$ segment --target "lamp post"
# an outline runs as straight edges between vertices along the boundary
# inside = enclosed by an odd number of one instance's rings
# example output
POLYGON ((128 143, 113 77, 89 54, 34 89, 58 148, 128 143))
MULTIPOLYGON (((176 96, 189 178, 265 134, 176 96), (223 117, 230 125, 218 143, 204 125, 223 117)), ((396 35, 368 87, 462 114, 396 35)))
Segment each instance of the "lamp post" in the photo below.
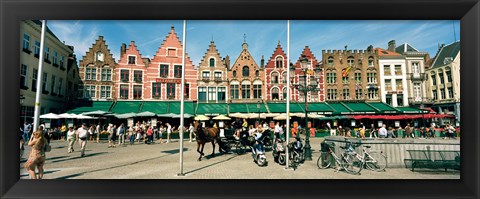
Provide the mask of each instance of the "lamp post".
MULTIPOLYGON (((298 91, 303 92, 304 96, 305 108, 305 131, 306 135, 305 146, 305 160, 312 160, 312 154, 311 150, 310 141, 309 142, 310 135, 308 125, 308 104, 307 95, 309 91, 314 92, 319 90, 318 87, 318 78, 315 78, 314 82, 309 85, 307 85, 307 76, 311 71, 308 67, 313 63, 307 59, 305 55, 303 55, 301 61, 300 59, 301 68, 301 72, 304 74, 300 77, 303 77, 304 81, 303 86, 300 82, 297 84, 293 84, 293 85, 298 91)), ((315 73, 320 72, 321 70, 320 66, 321 65, 317 64, 314 70, 315 73)), ((290 70, 294 72, 295 68, 291 64, 290 70)), ((299 135, 298 133, 297 136, 299 135)))

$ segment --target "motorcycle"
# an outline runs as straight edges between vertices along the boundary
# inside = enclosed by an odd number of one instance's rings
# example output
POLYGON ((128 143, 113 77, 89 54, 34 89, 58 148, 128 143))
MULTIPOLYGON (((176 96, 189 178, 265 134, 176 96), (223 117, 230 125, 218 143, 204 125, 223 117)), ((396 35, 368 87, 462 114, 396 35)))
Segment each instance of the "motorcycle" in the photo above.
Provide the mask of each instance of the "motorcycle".
POLYGON ((259 166, 266 166, 267 164, 267 162, 264 148, 261 139, 258 139, 253 145, 251 148, 252 150, 252 156, 254 160, 255 163, 259 166))
POLYGON ((277 138, 273 147, 273 152, 274 161, 281 165, 284 165, 286 162, 286 156, 284 144, 283 140, 279 138, 277 138))
POLYGON ((289 155, 290 160, 292 160, 296 163, 300 163, 304 162, 305 158, 304 157, 304 148, 302 143, 299 137, 296 137, 296 141, 292 142, 288 144, 289 150, 289 155))

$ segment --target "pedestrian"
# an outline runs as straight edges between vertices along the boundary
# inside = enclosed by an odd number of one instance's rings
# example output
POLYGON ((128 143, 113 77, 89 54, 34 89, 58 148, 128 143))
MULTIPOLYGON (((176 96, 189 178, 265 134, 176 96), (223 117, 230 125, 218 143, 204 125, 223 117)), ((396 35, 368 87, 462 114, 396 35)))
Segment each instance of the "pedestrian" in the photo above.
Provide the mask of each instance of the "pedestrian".
POLYGON ((167 142, 165 143, 170 143, 170 136, 172 132, 172 127, 169 123, 165 124, 167 125, 167 142))
POLYGON ((123 122, 118 128, 117 131, 118 137, 118 141, 119 139, 118 145, 124 144, 125 140, 125 130, 123 122))
POLYGON ((280 136, 280 132, 284 130, 280 127, 280 122, 277 121, 275 126, 274 131, 275 139, 279 139, 281 138, 280 136))
POLYGON ((388 131, 387 133, 386 125, 384 124, 382 124, 382 126, 379 131, 378 134, 378 136, 379 138, 383 138, 387 137, 388 131))
POLYGON ((102 131, 100 123, 98 123, 96 127, 96 134, 97 132, 96 137, 96 143, 99 143, 100 137, 100 135, 102 131))
POLYGON ((365 138, 365 134, 366 128, 364 124, 362 123, 360 123, 360 127, 361 126, 359 134, 360 134, 360 138, 365 138))
POLYGON ((387 137, 389 138, 393 138, 397 136, 394 135, 394 129, 390 126, 388 129, 387 133, 387 137))
POLYGON ((372 138, 372 136, 375 138, 377 138, 377 130, 376 130, 374 125, 372 122, 371 126, 369 138, 372 138))
POLYGON ((338 126, 337 129, 337 133, 338 131, 337 136, 343 136, 344 135, 344 131, 342 127, 343 126, 338 126))
POLYGON ((189 142, 193 142, 192 141, 195 137, 194 132, 194 128, 193 123, 190 123, 189 130, 188 128, 189 134, 189 142))
POLYGON ((160 125, 159 132, 159 139, 161 144, 163 141, 163 132, 164 134, 166 130, 165 127, 162 125, 160 125))
POLYGON ((90 139, 88 140, 93 141, 94 135, 96 130, 95 125, 91 125, 88 131, 88 132, 90 139))
POLYGON ((244 118, 243 121, 242 125, 243 131, 246 131, 249 125, 248 124, 247 120, 244 118))
POLYGON ((77 129, 76 135, 76 139, 79 140, 79 143, 81 147, 81 156, 82 158, 85 154, 85 149, 87 141, 88 136, 88 132, 87 127, 85 123, 83 123, 81 127, 77 129))
POLYGON ((249 136, 253 136, 256 131, 256 129, 252 126, 254 125, 250 125, 249 127, 249 131, 248 129, 249 136))
POLYGON ((404 137, 412 137, 413 139, 412 128, 408 122, 407 125, 405 128, 405 132, 406 136, 404 137))
POLYGON ((65 124, 63 124, 61 128, 61 139, 64 140, 65 139, 66 141, 66 138, 67 128, 65 124))
POLYGON ((46 156, 45 151, 45 147, 48 143, 46 139, 43 136, 41 130, 37 130, 32 134, 32 138, 29 141, 27 145, 32 147, 30 154, 28 159, 24 165, 24 168, 26 168, 30 176, 30 179, 42 179, 43 177, 44 168, 43 167, 45 162, 46 156), (38 178, 35 172, 35 168, 38 168, 38 178))
POLYGON ((23 140, 25 141, 30 140, 30 137, 29 132, 31 131, 32 127, 32 125, 26 121, 24 122, 23 133, 23 140))
POLYGON ((147 131, 147 139, 148 137, 147 141, 147 144, 152 144, 153 142, 153 130, 151 126, 147 126, 148 130, 147 131))
POLYGON ((109 126, 109 132, 108 130, 109 135, 108 140, 108 148, 115 147, 116 135, 116 130, 115 125, 111 124, 109 126))
POLYGON ((76 134, 74 128, 75 127, 69 127, 69 130, 68 130, 66 135, 68 144, 68 153, 72 153, 74 151, 73 147, 76 140, 76 134))

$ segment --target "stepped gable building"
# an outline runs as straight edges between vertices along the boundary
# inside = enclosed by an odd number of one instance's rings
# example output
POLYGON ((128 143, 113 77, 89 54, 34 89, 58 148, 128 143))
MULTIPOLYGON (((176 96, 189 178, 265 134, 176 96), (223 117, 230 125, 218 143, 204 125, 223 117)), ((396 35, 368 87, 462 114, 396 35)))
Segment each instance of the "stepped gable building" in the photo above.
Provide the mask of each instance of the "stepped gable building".
POLYGON ((279 42, 278 42, 277 46, 272 55, 268 61, 265 67, 265 99, 268 101, 281 101, 286 100, 287 96, 286 86, 287 82, 288 59, 279 42))
POLYGON ((248 45, 245 41, 242 45, 242 50, 240 54, 228 72, 228 77, 230 85, 230 93, 229 97, 232 102, 256 102, 260 101, 264 98, 262 89, 264 84, 264 69, 259 67, 256 63, 254 59, 251 55, 248 50, 248 45))
POLYGON ((125 44, 122 44, 120 52, 120 59, 117 66, 115 70, 116 75, 115 80, 115 90, 118 94, 116 97, 120 100, 130 100, 134 99, 137 100, 146 99, 147 87, 146 74, 148 63, 143 62, 142 56, 136 46, 134 41, 131 42, 127 49, 125 44))
POLYGON ((368 46, 367 50, 322 50, 323 63, 325 72, 325 89, 326 101, 346 101, 355 100, 380 101, 380 90, 378 58, 372 46, 368 46))
MULTIPOLYGON (((184 100, 197 100, 197 73, 187 53, 185 53, 186 58, 185 63, 185 90, 181 91, 182 60, 182 45, 173 27, 171 27, 171 30, 149 64, 147 72, 147 82, 151 83, 151 89, 147 89, 147 91, 153 93, 152 98, 160 100, 171 100, 176 101, 180 100, 180 96, 183 92, 185 96, 184 100)), ((146 95, 147 100, 150 95, 146 95)))
MULTIPOLYGON (((324 91, 325 87, 324 82, 324 71, 320 68, 322 68, 320 63, 316 58, 307 45, 305 47, 296 63, 294 64, 295 72, 290 74, 293 78, 293 84, 297 84, 304 85, 305 81, 303 75, 304 75, 301 64, 301 60, 305 58, 309 61, 307 63, 309 72, 306 77, 306 81, 307 86, 313 84, 311 85, 316 85, 317 91, 312 91, 308 92, 307 97, 307 102, 321 102, 325 101, 325 96, 324 91), (318 67, 317 71, 313 70, 318 67)), ((304 102, 305 100, 303 91, 298 91, 300 90, 294 87, 292 91, 293 91, 291 99, 294 101, 304 102)))
POLYGON ((380 48, 376 48, 375 50, 378 56, 379 64, 379 68, 381 91, 381 101, 394 107, 408 106, 408 94, 406 68, 406 62, 404 56, 398 53, 384 49, 380 48))
POLYGON ((115 71, 116 63, 102 35, 98 37, 98 38, 80 62, 79 71, 80 77, 84 84, 82 89, 80 89, 83 94, 84 99, 96 101, 101 100, 112 100, 116 95, 114 87, 115 71))
POLYGON ((198 73, 197 81, 198 89, 198 102, 226 102, 228 99, 228 69, 224 59, 220 55, 213 40, 212 40, 197 69, 198 73))

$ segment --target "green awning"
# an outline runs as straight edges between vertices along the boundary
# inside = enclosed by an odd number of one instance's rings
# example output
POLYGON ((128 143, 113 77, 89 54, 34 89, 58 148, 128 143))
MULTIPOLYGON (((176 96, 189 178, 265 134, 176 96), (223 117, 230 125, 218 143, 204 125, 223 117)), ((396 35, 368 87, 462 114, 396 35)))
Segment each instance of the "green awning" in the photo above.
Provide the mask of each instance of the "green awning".
POLYGON ((379 111, 379 112, 384 113, 397 113, 401 112, 399 110, 392 107, 384 103, 380 102, 368 102, 370 103, 366 103, 379 111))
MULTIPOLYGON (((351 110, 349 114, 374 114, 379 113, 378 111, 370 106, 364 102, 350 103, 345 103, 341 102, 342 104, 351 110)), ((348 113, 343 113, 346 114, 348 113)))
MULTIPOLYGON (((333 113, 333 109, 325 103, 323 101, 322 103, 316 102, 309 102, 308 105, 308 112, 311 113, 321 114, 322 115, 327 114, 331 114, 333 113)), ((304 107, 304 103, 301 103, 300 106, 304 107)))
MULTIPOLYGON (((121 114, 134 112, 132 113, 138 113, 140 110, 140 106, 145 102, 141 101, 117 101, 117 102, 112 109, 111 112, 113 112, 116 114, 121 114)), ((146 111, 148 110, 143 110, 146 111)), ((151 110, 150 112, 152 112, 151 110)))
MULTIPOLYGON (((171 113, 176 114, 180 114, 180 108, 181 102, 173 101, 171 102, 169 102, 169 107, 168 112, 171 113)), ((193 102, 189 101, 190 102, 184 102, 184 112, 185 114, 189 114, 194 115, 194 106, 193 102)))
MULTIPOLYGON (((268 103, 268 109, 269 109, 271 113, 285 113, 286 111, 286 103, 282 103, 284 102, 280 103, 268 103)), ((290 112, 293 113, 304 113, 304 105, 303 108, 300 104, 293 102, 291 102, 290 105, 290 112)))
POLYGON ((88 101, 90 102, 85 102, 80 106, 68 111, 67 113, 82 114, 80 113, 95 111, 101 110, 99 111, 104 111, 108 112, 110 109, 113 103, 114 102, 108 101, 88 101))
POLYGON ((264 113, 268 113, 267 109, 265 105, 266 104, 261 103, 260 105, 260 109, 258 108, 257 107, 258 104, 256 103, 250 103, 246 104, 246 105, 248 109, 249 113, 257 113, 259 112, 264 113))
POLYGON ((340 103, 328 103, 328 104, 332 109, 333 107, 333 114, 350 114, 351 111, 342 104, 340 103))
POLYGON ((194 114, 199 115, 210 115, 208 116, 217 115, 227 115, 228 113, 228 105, 225 103, 198 103, 197 106, 196 113, 194 114))
MULTIPOLYGON (((422 113, 422 110, 420 109, 415 108, 411 107, 398 107, 396 108, 402 112, 402 113, 413 114, 422 113)), ((424 113, 429 113, 429 111, 424 110, 424 113)))
POLYGON ((248 113, 248 109, 245 103, 231 103, 233 104, 229 104, 229 113, 248 113))
POLYGON ((143 106, 141 111, 149 111, 158 114, 167 114, 168 112, 168 108, 169 104, 168 103, 170 102, 157 101, 159 102, 150 101, 146 101, 148 102, 144 102, 143 106))

